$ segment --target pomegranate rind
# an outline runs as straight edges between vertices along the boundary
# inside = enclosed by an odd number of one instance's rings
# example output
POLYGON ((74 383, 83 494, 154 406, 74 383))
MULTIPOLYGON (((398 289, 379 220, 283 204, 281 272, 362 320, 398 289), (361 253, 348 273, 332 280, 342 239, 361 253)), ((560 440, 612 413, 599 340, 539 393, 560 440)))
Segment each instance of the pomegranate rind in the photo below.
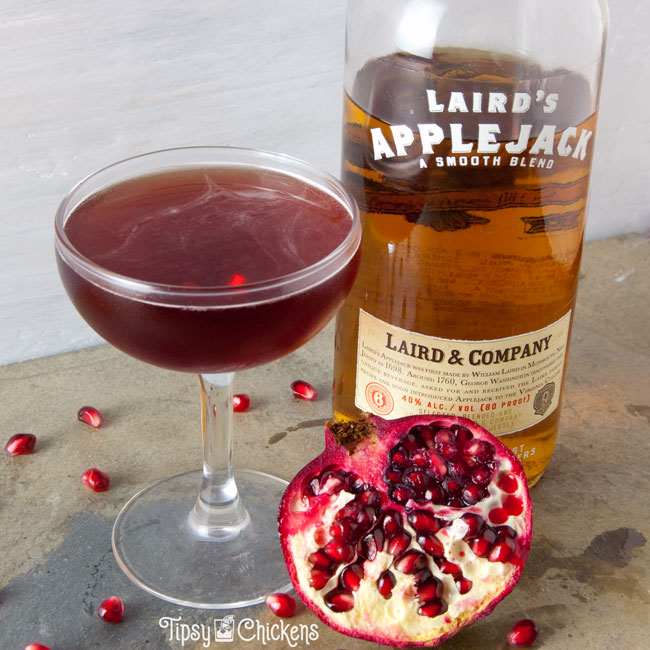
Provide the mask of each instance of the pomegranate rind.
MULTIPOLYGON (((279 532, 286 565, 295 590, 308 607, 328 626, 347 635, 396 647, 423 646, 436 646, 457 633, 461 628, 488 615, 516 585, 528 556, 532 531, 532 510, 530 497, 521 464, 512 452, 480 425, 465 418, 432 414, 387 421, 375 416, 368 417, 371 433, 350 448, 339 445, 328 425, 325 435, 325 451, 297 474, 286 489, 279 510, 279 532), (390 463, 388 452, 414 427, 430 424, 449 428, 456 424, 468 428, 475 438, 488 441, 493 445, 498 462, 488 497, 474 506, 454 507, 429 504, 422 506, 407 502, 414 508, 428 510, 453 522, 466 513, 480 513, 489 526, 488 512, 493 506, 498 508, 509 494, 496 488, 496 476, 505 473, 518 478, 519 486, 516 496, 522 501, 521 514, 508 517, 507 524, 517 530, 517 549, 508 562, 490 562, 486 567, 495 574, 481 580, 472 575, 467 576, 482 590, 477 598, 470 593, 459 596, 450 610, 432 619, 417 615, 417 598, 403 608, 404 600, 394 596, 412 593, 413 576, 405 576, 391 569, 399 580, 390 600, 370 591, 381 572, 389 568, 394 558, 384 551, 379 553, 372 565, 366 564, 370 572, 355 595, 355 607, 348 612, 333 612, 325 603, 324 596, 338 585, 338 574, 345 565, 340 565, 325 587, 319 590, 310 586, 308 556, 322 545, 331 521, 320 521, 317 514, 334 513, 355 496, 345 491, 313 498, 316 505, 306 502, 302 492, 307 484, 331 465, 357 474, 384 494, 383 507, 409 512, 387 500, 387 487, 382 478, 390 463)), ((471 550, 450 535, 447 551, 462 549, 462 555, 467 557, 463 568, 489 560, 475 557, 471 550)), ((453 582, 456 577, 440 575, 438 570, 438 578, 453 582)), ((448 530, 458 529, 462 524, 452 524, 448 530)))

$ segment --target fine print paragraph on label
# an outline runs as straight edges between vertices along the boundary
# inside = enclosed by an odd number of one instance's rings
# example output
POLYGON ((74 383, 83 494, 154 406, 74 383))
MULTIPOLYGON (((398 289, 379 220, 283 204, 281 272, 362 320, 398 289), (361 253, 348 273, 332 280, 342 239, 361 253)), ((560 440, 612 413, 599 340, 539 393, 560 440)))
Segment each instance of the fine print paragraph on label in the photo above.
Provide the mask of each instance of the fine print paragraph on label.
POLYGON ((355 403, 358 408, 391 419, 410 415, 436 412, 472 418, 496 435, 502 435, 532 426, 551 414, 558 407, 571 317, 571 312, 544 329, 513 337, 486 341, 459 341, 428 336, 397 328, 360 310, 355 403))

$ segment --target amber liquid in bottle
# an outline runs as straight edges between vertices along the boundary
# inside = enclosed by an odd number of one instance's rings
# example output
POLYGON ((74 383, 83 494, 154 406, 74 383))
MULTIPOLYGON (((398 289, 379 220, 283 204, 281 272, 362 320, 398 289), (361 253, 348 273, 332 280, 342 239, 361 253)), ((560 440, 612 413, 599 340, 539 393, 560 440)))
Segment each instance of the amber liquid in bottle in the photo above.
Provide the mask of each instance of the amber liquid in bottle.
MULTIPOLYGON (((554 408, 529 418, 526 427, 509 431, 507 400, 496 392, 482 402, 491 374, 508 373, 508 364, 472 366, 477 385, 456 386, 459 403, 422 397, 442 378, 414 379, 412 392, 403 387, 404 372, 390 391, 399 408, 386 417, 443 410, 475 419, 496 433, 520 457, 531 485, 538 480, 550 459, 557 436, 564 371, 579 272, 596 116, 587 83, 577 74, 564 70, 543 70, 533 62, 506 57, 499 59, 478 51, 442 49, 429 59, 399 53, 369 62, 358 74, 351 95, 345 98, 342 179, 358 201, 363 221, 362 263, 354 288, 337 317, 333 401, 334 419, 354 418, 360 414, 358 368, 360 310, 399 329, 452 341, 475 342, 474 350, 483 350, 482 343, 539 331, 564 318, 566 331, 554 408), (479 409, 489 402, 496 405, 490 414, 479 409), (412 143, 406 130, 394 127, 407 124, 413 135, 412 143)), ((395 337, 387 340, 388 358, 382 363, 388 373, 399 349, 395 337)), ((416 347, 404 346, 400 357, 407 361, 417 353, 416 347)), ((463 370, 470 364, 465 355, 463 370)))

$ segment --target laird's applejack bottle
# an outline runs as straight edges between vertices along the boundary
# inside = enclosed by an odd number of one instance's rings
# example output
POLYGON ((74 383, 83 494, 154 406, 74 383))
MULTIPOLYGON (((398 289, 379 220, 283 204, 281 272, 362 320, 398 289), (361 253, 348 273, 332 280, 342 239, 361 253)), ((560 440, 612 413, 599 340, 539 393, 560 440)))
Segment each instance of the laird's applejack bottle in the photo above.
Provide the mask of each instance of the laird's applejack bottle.
POLYGON ((508 444, 522 460, 531 484, 543 473, 555 445, 583 240, 606 38, 607 8, 603 0, 352 0, 348 8, 342 176, 359 203, 364 223, 362 262, 357 281, 337 320, 333 406, 335 419, 345 419, 368 411, 389 419, 417 413, 439 412, 474 418, 508 444))

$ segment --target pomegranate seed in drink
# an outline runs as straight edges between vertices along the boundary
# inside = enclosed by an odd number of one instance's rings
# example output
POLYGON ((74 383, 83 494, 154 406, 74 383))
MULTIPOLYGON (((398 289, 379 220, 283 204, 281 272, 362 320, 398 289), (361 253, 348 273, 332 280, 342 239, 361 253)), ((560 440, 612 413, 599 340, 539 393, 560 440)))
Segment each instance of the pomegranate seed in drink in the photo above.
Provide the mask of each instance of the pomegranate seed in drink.
POLYGON ((301 380, 295 380, 291 385, 294 397, 308 401, 312 401, 316 399, 317 395, 317 391, 312 385, 305 381, 301 380))
POLYGON ((30 454, 33 452, 36 441, 36 435, 25 433, 20 434, 16 434, 10 437, 5 446, 5 450, 9 455, 13 456, 30 454))
POLYGON ((96 492, 101 492, 107 490, 110 484, 110 478, 107 474, 96 468, 88 468, 82 475, 82 480, 89 487, 96 492))
POLYGON ((123 617, 124 609, 122 601, 117 596, 110 596, 102 601, 98 608, 97 613, 102 620, 108 623, 120 623, 123 617))
POLYGON ((272 593, 266 596, 265 601, 267 605, 276 616, 283 618, 288 618, 294 615, 296 607, 296 603, 294 598, 288 594, 284 593, 272 593))
POLYGON ((100 428, 102 425, 103 419, 101 414, 97 408, 90 406, 84 406, 79 409, 78 414, 78 419, 83 422, 94 428, 100 428))
POLYGON ((250 406, 250 397, 246 394, 234 394, 233 397, 233 411, 238 412, 243 412, 247 411, 250 406))
POLYGON ((233 286, 238 286, 242 285, 246 283, 246 279, 243 275, 235 273, 236 274, 233 274, 228 282, 228 285, 233 286))
POLYGON ((522 619, 515 624, 507 635, 507 640, 509 645, 515 647, 530 647, 536 640, 538 633, 538 629, 534 621, 530 619, 522 619))

